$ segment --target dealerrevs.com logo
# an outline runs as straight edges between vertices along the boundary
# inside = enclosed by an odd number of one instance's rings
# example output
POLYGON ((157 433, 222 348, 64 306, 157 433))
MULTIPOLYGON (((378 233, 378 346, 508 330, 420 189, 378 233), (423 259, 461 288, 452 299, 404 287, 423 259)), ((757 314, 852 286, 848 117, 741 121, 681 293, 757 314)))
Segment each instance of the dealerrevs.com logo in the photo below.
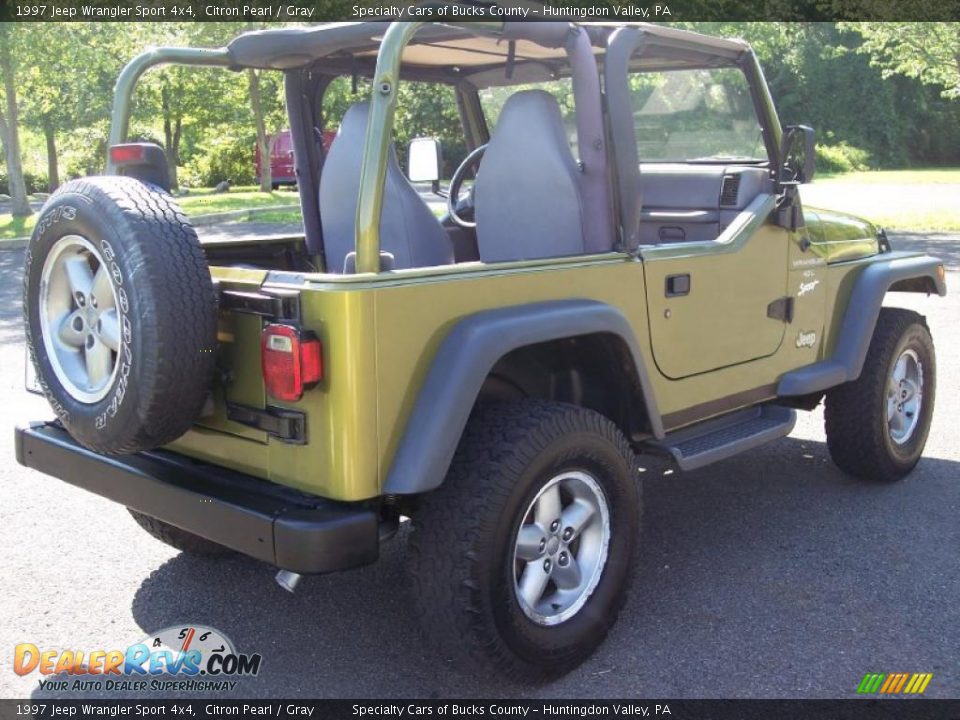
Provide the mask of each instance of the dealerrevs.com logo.
POLYGON ((59 692, 86 691, 221 691, 234 689, 242 677, 256 676, 261 671, 262 655, 238 653, 230 639, 216 629, 198 625, 185 625, 165 628, 123 649, 104 650, 42 649, 32 643, 19 643, 14 651, 14 671, 22 676, 38 672, 40 689, 59 692))

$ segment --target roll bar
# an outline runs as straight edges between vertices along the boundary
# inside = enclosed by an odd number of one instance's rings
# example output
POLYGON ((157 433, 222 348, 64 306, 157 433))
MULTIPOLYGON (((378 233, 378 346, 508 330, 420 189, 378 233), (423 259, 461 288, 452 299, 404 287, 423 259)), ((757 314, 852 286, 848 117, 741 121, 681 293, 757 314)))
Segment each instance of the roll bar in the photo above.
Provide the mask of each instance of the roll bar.
POLYGON ((208 49, 173 47, 152 48, 137 56, 127 64, 121 72, 115 85, 108 146, 107 173, 116 172, 109 158, 109 147, 125 142, 128 133, 133 91, 140 76, 147 70, 160 64, 175 64, 207 66, 230 67, 232 63, 227 48, 208 49))
MULTIPOLYGON (((404 48, 426 22, 394 22, 388 28, 381 43, 374 75, 371 103, 361 170, 360 193, 355 224, 356 268, 358 273, 380 273, 380 251, 379 224, 384 198, 384 186, 391 133, 398 97, 398 86, 404 48)), ((443 23, 469 29, 473 34, 498 35, 507 39, 527 39, 547 46, 558 47, 564 44, 569 36, 570 25, 566 23, 542 22, 486 22, 443 23)))
MULTIPOLYGON (((418 30, 428 22, 397 22, 389 24, 380 45, 374 76, 371 103, 363 157, 355 230, 358 273, 378 273, 380 269, 380 252, 379 222, 383 205, 386 168, 398 95, 398 88, 403 51, 418 30)), ((209 49, 173 47, 162 47, 148 50, 137 56, 124 67, 116 82, 108 147, 126 142, 129 127, 133 91, 138 80, 146 70, 163 64, 173 64, 233 68, 237 67, 227 48, 209 49)), ((506 39, 527 39, 545 46, 558 47, 564 44, 569 36, 569 23, 541 22, 529 23, 482 21, 443 24, 468 29, 472 34, 501 36, 506 39)), ((107 153, 107 173, 117 172, 107 153)))

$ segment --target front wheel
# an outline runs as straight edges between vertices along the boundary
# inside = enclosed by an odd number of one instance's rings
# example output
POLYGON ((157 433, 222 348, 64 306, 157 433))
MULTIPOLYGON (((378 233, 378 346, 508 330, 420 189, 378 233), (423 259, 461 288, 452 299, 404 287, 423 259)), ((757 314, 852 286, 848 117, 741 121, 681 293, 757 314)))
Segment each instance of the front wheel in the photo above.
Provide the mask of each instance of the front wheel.
POLYGON ((640 526, 640 495, 636 459, 621 431, 606 417, 582 408, 555 403, 529 400, 485 407, 470 421, 443 487, 427 496, 414 518, 415 528, 411 541, 416 608, 429 641, 461 666, 480 666, 523 681, 543 681, 565 674, 585 660, 603 641, 624 602, 632 574, 640 526))
POLYGON ((825 424, 829 451, 836 465, 846 472, 861 479, 890 482, 903 478, 916 466, 922 454, 930 428, 935 399, 936 366, 933 342, 923 317, 915 312, 894 308, 882 308, 860 378, 828 391, 825 404, 825 424))

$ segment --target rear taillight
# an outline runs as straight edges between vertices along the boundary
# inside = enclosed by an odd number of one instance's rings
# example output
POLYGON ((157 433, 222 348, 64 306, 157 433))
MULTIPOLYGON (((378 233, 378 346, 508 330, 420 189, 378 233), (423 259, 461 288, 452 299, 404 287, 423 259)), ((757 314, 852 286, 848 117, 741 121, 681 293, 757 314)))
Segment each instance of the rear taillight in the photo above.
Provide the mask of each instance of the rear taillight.
POLYGON ((121 144, 110 147, 109 152, 111 162, 115 165, 134 164, 144 163, 146 153, 146 149, 144 144, 133 143, 135 144, 121 144))
POLYGON ((289 401, 297 401, 302 397, 304 390, 318 383, 322 378, 322 349, 319 340, 291 326, 279 324, 271 324, 264 329, 261 338, 262 368, 264 382, 267 393, 278 400, 289 401))

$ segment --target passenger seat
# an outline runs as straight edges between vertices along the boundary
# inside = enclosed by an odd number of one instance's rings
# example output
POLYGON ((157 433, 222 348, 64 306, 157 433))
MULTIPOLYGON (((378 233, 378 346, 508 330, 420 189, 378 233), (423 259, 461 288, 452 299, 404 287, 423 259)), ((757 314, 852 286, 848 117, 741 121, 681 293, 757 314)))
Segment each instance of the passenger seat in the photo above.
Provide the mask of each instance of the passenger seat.
MULTIPOLYGON (((325 160, 320 179, 319 204, 327 271, 333 273, 355 273, 355 224, 359 197, 360 179, 370 102, 363 101, 355 104, 348 109, 325 160)), ((380 221, 380 244, 382 269, 428 267, 454 263, 454 249, 447 233, 400 168, 392 143, 388 155, 383 205, 380 221)))

